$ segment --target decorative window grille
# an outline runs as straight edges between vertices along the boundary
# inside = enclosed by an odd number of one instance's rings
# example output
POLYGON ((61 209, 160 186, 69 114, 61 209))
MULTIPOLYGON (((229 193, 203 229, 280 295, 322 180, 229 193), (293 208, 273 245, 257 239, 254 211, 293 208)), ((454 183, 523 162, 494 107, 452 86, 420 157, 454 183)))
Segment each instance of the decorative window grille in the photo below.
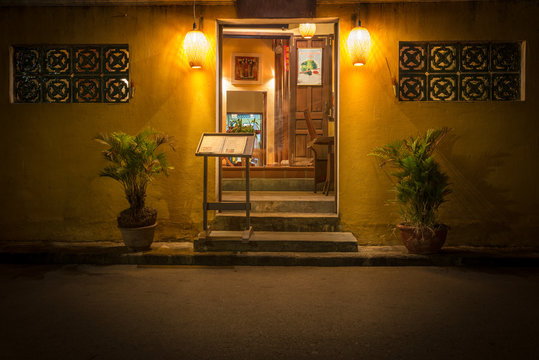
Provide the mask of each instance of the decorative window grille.
POLYGON ((399 92, 398 97, 400 101, 518 101, 524 99, 524 42, 506 42, 502 43, 492 42, 399 42, 399 92))
POLYGON ((12 102, 18 103, 128 103, 130 98, 129 69, 129 47, 125 44, 120 45, 24 45, 12 47, 12 102))

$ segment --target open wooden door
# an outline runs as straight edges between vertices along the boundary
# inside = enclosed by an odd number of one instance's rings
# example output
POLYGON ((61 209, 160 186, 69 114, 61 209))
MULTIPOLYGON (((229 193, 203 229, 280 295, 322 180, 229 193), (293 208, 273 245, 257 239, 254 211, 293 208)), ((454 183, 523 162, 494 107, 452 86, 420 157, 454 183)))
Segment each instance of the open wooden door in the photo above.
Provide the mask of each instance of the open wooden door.
MULTIPOLYGON (((317 133, 321 136, 328 136, 328 119, 332 106, 332 87, 333 55, 332 46, 333 36, 317 36, 311 39, 304 39, 300 37, 295 37, 292 42, 290 51, 291 59, 290 63, 291 69, 291 99, 290 134, 289 138, 290 144, 291 162, 297 165, 306 165, 310 163, 313 156, 307 146, 310 138, 304 114, 305 110, 309 111, 317 133), (317 64, 315 70, 308 66, 302 67, 298 62, 298 55, 300 60, 309 58, 300 49, 321 49, 321 64, 317 64), (307 71, 315 72, 321 68, 321 84, 306 85, 304 80, 298 82, 298 74, 307 71)), ((316 50, 312 52, 316 57, 316 50)))

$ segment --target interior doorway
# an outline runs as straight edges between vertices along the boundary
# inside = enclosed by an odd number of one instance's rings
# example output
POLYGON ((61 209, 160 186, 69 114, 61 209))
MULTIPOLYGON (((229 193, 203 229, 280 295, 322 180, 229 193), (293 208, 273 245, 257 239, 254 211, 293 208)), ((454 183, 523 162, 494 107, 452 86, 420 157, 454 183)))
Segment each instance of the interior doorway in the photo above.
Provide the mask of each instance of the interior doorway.
MULTIPOLYGON (((251 164, 251 179, 279 179, 279 190, 299 190, 298 183, 308 184, 302 190, 324 194, 337 200, 338 172, 336 168, 338 154, 337 99, 338 49, 338 19, 289 19, 285 20, 236 19, 232 20, 218 20, 218 112, 217 131, 222 132, 255 132, 257 141, 251 164), (300 23, 316 21, 316 34, 311 38, 303 38, 299 31, 300 23)), ((220 160, 218 175, 219 198, 227 188, 227 181, 245 178, 245 165, 238 159, 229 158, 220 160)))
MULTIPOLYGON (((237 133, 244 132, 251 132, 255 133, 255 141, 253 155, 251 162, 253 166, 265 166, 266 162, 266 126, 267 118, 266 103, 267 93, 264 91, 226 91, 226 121, 225 128, 227 132, 233 132, 237 133)), ((242 166, 240 158, 225 158, 222 166, 231 167, 242 166)))

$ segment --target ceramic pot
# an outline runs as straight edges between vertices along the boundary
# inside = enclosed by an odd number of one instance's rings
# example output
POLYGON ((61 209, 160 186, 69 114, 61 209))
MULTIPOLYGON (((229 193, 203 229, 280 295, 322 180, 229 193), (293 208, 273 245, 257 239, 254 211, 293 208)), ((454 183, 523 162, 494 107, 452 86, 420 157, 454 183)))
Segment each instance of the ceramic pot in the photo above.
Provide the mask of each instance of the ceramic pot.
POLYGON ((136 251, 149 250, 153 241, 154 237, 155 229, 157 225, 157 221, 155 224, 149 226, 136 228, 119 228, 123 238, 125 245, 129 248, 136 251))
POLYGON ((448 226, 442 224, 438 225, 432 229, 425 229, 422 231, 416 227, 399 224, 397 226, 400 231, 400 236, 403 243, 410 253, 417 254, 429 254, 438 253, 441 249, 446 239, 448 228, 448 226))

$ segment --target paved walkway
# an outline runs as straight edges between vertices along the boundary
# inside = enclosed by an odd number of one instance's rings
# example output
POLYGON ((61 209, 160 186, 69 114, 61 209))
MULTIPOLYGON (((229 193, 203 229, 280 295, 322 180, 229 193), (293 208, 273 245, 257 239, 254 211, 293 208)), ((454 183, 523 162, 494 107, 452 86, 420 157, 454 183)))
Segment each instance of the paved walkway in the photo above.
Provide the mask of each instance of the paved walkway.
POLYGON ((101 265, 124 264, 153 265, 213 265, 217 266, 240 265, 269 266, 539 266, 539 248, 509 248, 487 247, 445 247, 442 253, 428 256, 408 254, 404 246, 359 246, 359 251, 355 253, 252 252, 194 252, 192 242, 155 242, 150 251, 136 252, 127 249, 122 243, 112 242, 86 242, 82 243, 64 242, 39 242, 5 242, 0 244, 0 263, 59 264, 90 264, 101 265))

